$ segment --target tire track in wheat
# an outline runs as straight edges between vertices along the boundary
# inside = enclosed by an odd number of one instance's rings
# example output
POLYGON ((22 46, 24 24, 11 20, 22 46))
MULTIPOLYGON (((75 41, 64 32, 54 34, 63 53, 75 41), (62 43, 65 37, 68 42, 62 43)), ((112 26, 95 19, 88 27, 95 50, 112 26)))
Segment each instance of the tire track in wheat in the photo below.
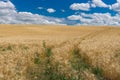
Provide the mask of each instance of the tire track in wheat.
POLYGON ((60 44, 52 46, 52 49, 57 48, 59 48, 65 46, 66 44, 70 44, 72 42, 73 45, 77 47, 81 42, 89 38, 92 38, 98 35, 99 34, 101 34, 111 29, 112 28, 106 28, 108 29, 104 29, 99 31, 92 32, 88 34, 85 35, 85 36, 78 38, 74 38, 70 40, 66 40, 64 41, 60 44), (74 40, 75 41, 78 40, 78 42, 74 44, 74 40))

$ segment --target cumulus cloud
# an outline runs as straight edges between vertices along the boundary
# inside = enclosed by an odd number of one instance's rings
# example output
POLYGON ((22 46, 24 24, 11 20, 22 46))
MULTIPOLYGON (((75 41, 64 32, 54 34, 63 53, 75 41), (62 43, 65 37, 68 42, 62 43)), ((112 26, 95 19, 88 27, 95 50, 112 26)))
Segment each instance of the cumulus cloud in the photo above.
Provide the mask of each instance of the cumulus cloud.
POLYGON ((45 16, 37 14, 33 14, 30 12, 17 12, 16 8, 15 7, 11 2, 12 1, 5 1, 1 0, 3 1, 0 0, 0 23, 5 24, 17 24, 15 23, 20 24, 60 24, 64 23, 61 21, 64 21, 64 19, 62 19, 50 17, 45 16))
POLYGON ((14 18, 17 13, 15 9, 15 7, 10 1, 6 2, 0 1, 0 23, 11 23, 9 22, 13 21, 14 18))
POLYGON ((79 15, 72 15, 67 18, 70 20, 79 20, 81 25, 119 25, 120 23, 120 15, 118 14, 114 15, 116 16, 111 16, 111 14, 109 13, 98 13, 88 14, 82 13, 79 15))
POLYGON ((42 7, 38 7, 38 9, 42 10, 44 8, 42 7))
POLYGON ((51 13, 55 13, 53 12, 57 11, 52 8, 49 8, 48 7, 47 12, 51 13))
MULTIPOLYGON (((83 10, 88 10, 93 7, 94 8, 98 7, 109 8, 111 10, 112 10, 119 12, 114 15, 114 16, 107 12, 108 13, 94 13, 90 14, 84 13, 75 14, 67 17, 67 19, 78 22, 79 25, 120 25, 120 0, 116 0, 118 1, 114 4, 110 5, 105 4, 102 0, 92 0, 92 3, 91 1, 89 2, 84 4, 88 4, 89 3, 90 7, 86 7, 88 8, 84 7, 87 8, 83 10)), ((80 7, 82 3, 77 3, 77 6, 76 3, 74 3, 69 7, 73 10, 80 10, 81 8, 84 9, 81 7, 80 7)))
POLYGON ((111 9, 115 11, 120 12, 120 0, 117 0, 117 3, 113 4, 112 3, 111 9))
POLYGON ((117 0, 117 2, 120 2, 120 0, 117 0))
POLYGON ((110 6, 106 4, 101 0, 92 0, 92 6, 95 7, 106 7, 104 8, 110 7, 110 6))
POLYGON ((70 9, 75 10, 80 10, 89 11, 90 7, 90 4, 88 3, 72 3, 74 4, 70 5, 70 9))
POLYGON ((14 23, 28 24, 56 24, 60 22, 61 22, 61 20, 53 18, 47 17, 41 15, 35 14, 33 14, 29 12, 19 12, 18 15, 16 15, 15 19, 16 17, 16 22, 14 23))
POLYGON ((72 20, 80 20, 82 18, 81 15, 72 15, 67 17, 69 18, 67 19, 72 20))
MULTIPOLYGON (((90 1, 87 2, 89 3, 72 3, 74 4, 70 5, 70 9, 75 10, 80 10, 89 11, 91 7, 96 8, 97 7, 110 8, 111 8, 111 6, 106 4, 101 0, 92 0, 92 2, 90 1)), ((119 1, 120 3, 120 0, 118 0, 119 1)))
POLYGON ((91 7, 96 8, 96 6, 93 2, 91 5, 91 7))

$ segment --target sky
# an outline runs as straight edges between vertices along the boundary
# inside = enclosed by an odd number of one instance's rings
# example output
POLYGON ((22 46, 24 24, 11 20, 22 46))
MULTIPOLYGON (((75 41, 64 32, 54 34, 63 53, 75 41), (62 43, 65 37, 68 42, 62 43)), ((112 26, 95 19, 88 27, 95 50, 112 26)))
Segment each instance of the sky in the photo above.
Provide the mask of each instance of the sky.
POLYGON ((102 25, 119 26, 120 24, 120 0, 0 0, 0 24, 51 24, 68 25, 102 25))

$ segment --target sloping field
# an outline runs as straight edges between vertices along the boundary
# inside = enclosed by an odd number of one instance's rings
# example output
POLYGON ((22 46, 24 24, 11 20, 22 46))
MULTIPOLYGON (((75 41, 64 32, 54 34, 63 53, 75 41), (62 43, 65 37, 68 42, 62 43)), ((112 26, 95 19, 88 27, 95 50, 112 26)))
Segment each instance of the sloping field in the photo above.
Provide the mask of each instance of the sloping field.
POLYGON ((0 80, 120 80, 120 28, 118 27, 95 27, 75 26, 69 27, 71 26, 51 25, 2 25, 1 23, 0 28, 0 80))

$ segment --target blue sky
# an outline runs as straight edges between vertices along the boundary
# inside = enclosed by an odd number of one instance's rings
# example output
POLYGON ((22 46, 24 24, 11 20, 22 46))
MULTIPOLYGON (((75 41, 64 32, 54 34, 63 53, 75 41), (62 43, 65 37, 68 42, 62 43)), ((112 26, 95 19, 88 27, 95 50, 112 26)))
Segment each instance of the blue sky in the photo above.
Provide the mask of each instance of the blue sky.
MULTIPOLYGON (((47 16, 57 17, 62 18, 69 16, 75 13, 75 12, 79 12, 92 13, 96 12, 101 13, 101 12, 105 13, 107 12, 111 12, 111 14, 115 13, 109 10, 110 9, 99 8, 99 7, 92 9, 91 10, 86 12, 87 11, 83 11, 81 10, 75 11, 70 9, 70 5, 74 3, 87 3, 89 1, 93 1, 91 0, 11 0, 16 7, 17 10, 20 11, 26 11, 34 13, 41 14, 47 16), (52 8, 56 10, 56 12, 51 14, 50 14, 45 10, 49 8, 52 8), (38 7, 42 7, 45 9, 38 9, 38 7), (65 10, 65 12, 60 11, 62 10, 65 10)), ((102 0, 107 4, 112 4, 116 3, 116 0, 102 0)))
POLYGON ((86 2, 89 0, 61 0, 63 1, 59 0, 12 0, 13 4, 15 4, 18 11, 26 11, 34 13, 41 14, 46 16, 61 17, 59 18, 64 17, 66 17, 70 15, 75 13, 76 12, 72 10, 68 7, 73 3, 75 2, 78 3, 86 2), (52 8, 56 10, 56 12, 51 14, 50 14, 45 10, 48 8, 52 8), (38 7, 43 7, 44 9, 39 10, 38 7), (65 10, 65 12, 60 11, 62 10, 65 10))
POLYGON ((119 21, 120 15, 120 0, 0 0, 0 11, 1 9, 0 18, 0 23, 11 24, 56 24, 73 25, 120 25, 120 19, 119 21), (8 22, 5 21, 8 20, 8 22), (9 14, 8 12, 9 10, 9 14), (5 17, 6 16, 8 17, 5 17))

